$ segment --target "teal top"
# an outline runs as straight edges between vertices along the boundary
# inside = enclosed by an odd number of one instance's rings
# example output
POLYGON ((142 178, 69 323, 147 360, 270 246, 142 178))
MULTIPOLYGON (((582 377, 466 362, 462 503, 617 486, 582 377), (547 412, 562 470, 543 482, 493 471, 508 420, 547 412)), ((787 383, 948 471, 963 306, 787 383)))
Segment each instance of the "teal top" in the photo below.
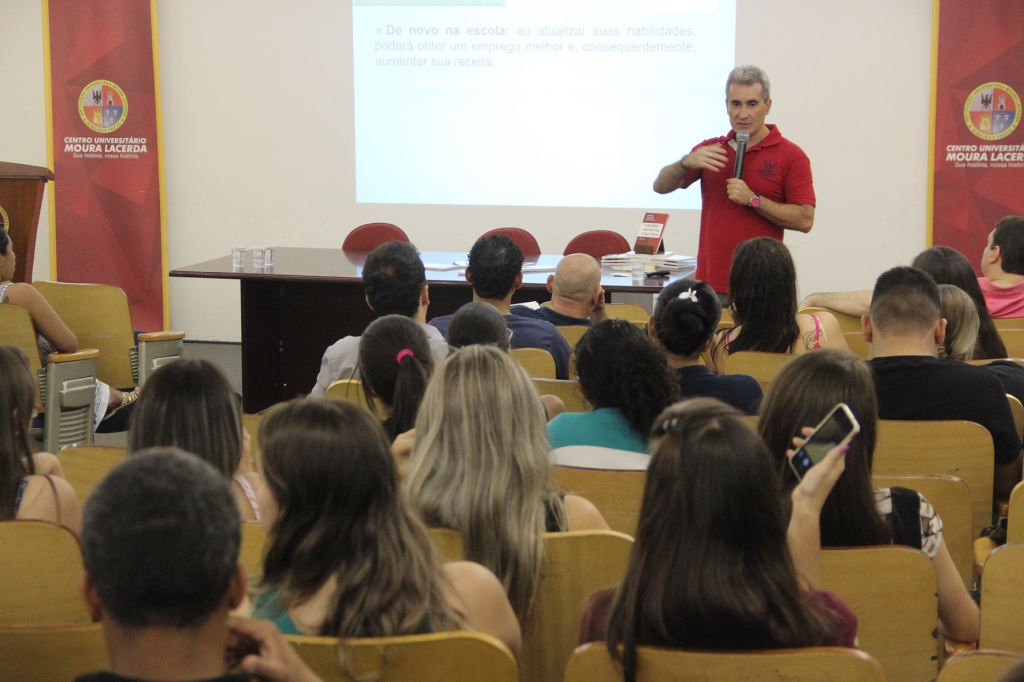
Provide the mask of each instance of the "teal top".
POLYGON ((273 622, 281 634, 290 635, 303 635, 295 625, 287 611, 283 607, 281 599, 280 590, 274 589, 264 593, 257 598, 253 610, 253 617, 259 619, 265 619, 273 622))
POLYGON ((589 412, 565 412, 554 418, 548 426, 552 449, 568 446, 580 445, 604 447, 647 454, 648 450, 642 435, 631 428, 624 413, 619 408, 602 408, 589 412))

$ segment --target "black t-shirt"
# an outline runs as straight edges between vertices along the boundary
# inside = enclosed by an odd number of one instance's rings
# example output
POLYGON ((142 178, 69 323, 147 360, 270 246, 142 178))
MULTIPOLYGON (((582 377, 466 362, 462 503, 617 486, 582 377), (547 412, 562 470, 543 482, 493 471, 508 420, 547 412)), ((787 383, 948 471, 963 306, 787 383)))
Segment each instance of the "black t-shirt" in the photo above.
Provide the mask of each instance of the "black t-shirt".
MULTIPOLYGON (((110 672, 97 672, 76 677, 75 682, 143 682, 132 678, 128 678, 120 676, 110 672)), ((230 674, 219 677, 203 681, 204 682, 251 682, 252 678, 246 675, 240 674, 230 674)))
POLYGON ((756 415, 763 397, 763 392, 758 382, 752 377, 744 374, 714 375, 708 367, 701 365, 695 365, 675 369, 680 385, 682 398, 703 397, 715 398, 740 410, 749 415, 756 415))
POLYGON ((997 377, 991 371, 964 363, 924 356, 897 356, 870 359, 879 402, 879 418, 887 420, 964 420, 978 423, 990 431, 993 438, 996 464, 1012 463, 1021 453, 1021 444, 1006 397, 1006 392, 997 377))
POLYGON ((1005 360, 1001 360, 982 366, 996 375, 1003 387, 1005 393, 1014 396, 1024 404, 1024 367, 1012 361, 1005 360))

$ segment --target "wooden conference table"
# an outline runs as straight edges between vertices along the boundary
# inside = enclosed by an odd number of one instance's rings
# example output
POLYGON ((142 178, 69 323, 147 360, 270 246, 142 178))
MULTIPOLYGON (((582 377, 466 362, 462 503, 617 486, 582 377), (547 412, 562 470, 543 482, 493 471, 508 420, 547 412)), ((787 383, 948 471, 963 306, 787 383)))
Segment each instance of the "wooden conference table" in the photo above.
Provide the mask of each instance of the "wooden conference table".
MULTIPOLYGON (((279 247, 275 251, 274 267, 254 269, 249 251, 244 268, 233 269, 230 255, 170 271, 172 277, 240 280, 241 300, 243 406, 245 413, 255 413, 272 405, 309 392, 315 384, 324 350, 344 335, 359 335, 376 317, 366 304, 361 282, 362 268, 367 254, 336 249, 279 247)), ((451 314, 462 305, 472 300, 472 290, 461 270, 426 271, 430 297, 429 318, 451 314)), ((673 281, 693 274, 692 269, 685 269, 663 278, 647 278, 642 285, 634 285, 627 271, 625 277, 613 275, 611 270, 604 269, 601 283, 606 292, 656 293, 673 281)), ((513 297, 514 302, 551 300, 546 288, 549 272, 524 273, 523 286, 513 297)), ((422 252, 423 263, 449 264, 467 259, 464 252, 422 252)), ((527 259, 526 265, 555 266, 562 256, 545 255, 527 259)))

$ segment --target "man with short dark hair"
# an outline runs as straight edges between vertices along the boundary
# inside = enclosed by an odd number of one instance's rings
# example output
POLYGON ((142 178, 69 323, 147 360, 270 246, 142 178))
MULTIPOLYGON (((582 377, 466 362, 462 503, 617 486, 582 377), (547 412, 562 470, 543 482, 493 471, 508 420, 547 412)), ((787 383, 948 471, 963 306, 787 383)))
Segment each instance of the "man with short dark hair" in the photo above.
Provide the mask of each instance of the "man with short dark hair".
POLYGON ((601 266, 594 258, 587 254, 572 254, 562 258, 557 265, 556 272, 548 277, 547 288, 552 295, 551 306, 534 308, 526 305, 513 305, 510 312, 514 315, 545 320, 557 326, 570 325, 591 326, 592 322, 597 322, 606 318, 604 303, 604 291, 601 285, 601 266))
MULTIPOLYGON (((466 277, 474 289, 474 301, 481 301, 493 306, 502 314, 511 333, 510 344, 513 349, 524 348, 537 348, 549 352, 555 360, 557 379, 568 379, 568 368, 571 349, 565 339, 550 322, 511 314, 511 300, 514 292, 522 286, 523 254, 513 241, 504 235, 498 234, 478 240, 469 253, 466 277)), ((429 324, 435 327, 444 335, 451 319, 450 315, 432 319, 429 324)))
POLYGON ((1024 317, 1024 216, 1007 216, 999 221, 989 236, 987 245, 982 255, 981 268, 983 276, 978 278, 990 314, 995 318, 1009 318, 1024 317))
MULTIPOLYGON (((410 317, 424 328, 435 362, 441 363, 447 357, 449 349, 442 333, 426 323, 429 294, 424 265, 414 245, 403 242, 389 242, 379 246, 369 253, 363 268, 362 281, 368 306, 378 317, 394 314, 410 317)), ((325 352, 317 381, 310 394, 310 398, 324 398, 329 385, 337 380, 358 378, 358 362, 359 336, 346 336, 330 346, 325 352)))
POLYGON ((79 676, 78 682, 186 681, 195 680, 246 682, 252 673, 269 680, 313 681, 317 679, 269 624, 237 619, 229 623, 229 612, 241 603, 246 593, 246 575, 237 562, 240 544, 240 518, 234 496, 225 477, 197 457, 173 448, 154 448, 134 454, 112 470, 91 495, 84 509, 81 545, 85 571, 81 586, 90 616, 102 624, 112 672, 79 676), (247 674, 228 675, 228 668, 238 662, 247 674))
POLYGON ((887 271, 878 278, 871 299, 870 314, 862 318, 864 338, 871 344, 871 361, 879 404, 879 418, 893 420, 964 420, 981 424, 992 434, 995 452, 994 494, 998 497, 1008 497, 1015 484, 1021 480, 1021 444, 1003 387, 997 377, 983 368, 956 361, 937 359, 937 348, 945 339, 946 321, 941 316, 939 289, 931 275, 911 267, 900 266, 887 271))

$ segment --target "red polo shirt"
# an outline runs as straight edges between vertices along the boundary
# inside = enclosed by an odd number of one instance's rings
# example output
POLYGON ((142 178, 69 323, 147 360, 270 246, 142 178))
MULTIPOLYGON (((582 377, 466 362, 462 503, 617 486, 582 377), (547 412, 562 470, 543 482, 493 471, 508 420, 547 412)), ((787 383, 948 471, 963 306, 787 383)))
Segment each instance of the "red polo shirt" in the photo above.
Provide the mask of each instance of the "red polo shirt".
MULTIPOLYGON (((727 136, 705 140, 693 148, 719 143, 723 145, 727 156, 726 168, 717 172, 704 169, 689 170, 684 177, 682 187, 687 187, 700 178, 703 203, 696 278, 708 282, 716 292, 727 292, 733 252, 741 242, 762 235, 782 241, 784 231, 761 216, 753 209, 733 202, 727 197, 727 180, 732 178, 736 151, 728 142, 735 138, 735 132, 731 130, 727 136)), ((782 137, 775 124, 765 124, 770 133, 758 144, 747 148, 742 176, 751 191, 776 203, 816 205, 809 159, 798 146, 782 137)))

